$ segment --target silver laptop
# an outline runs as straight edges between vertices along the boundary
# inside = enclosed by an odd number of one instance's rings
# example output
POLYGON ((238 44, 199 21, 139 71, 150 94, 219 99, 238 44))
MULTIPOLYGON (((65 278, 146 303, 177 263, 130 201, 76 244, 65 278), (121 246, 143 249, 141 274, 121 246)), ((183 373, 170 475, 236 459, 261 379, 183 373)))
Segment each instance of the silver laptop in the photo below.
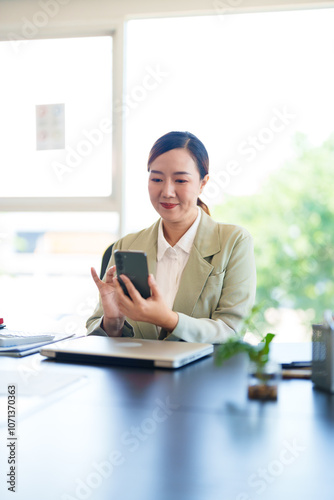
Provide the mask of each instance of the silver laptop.
POLYGON ((147 367, 158 367, 176 369, 213 353, 213 344, 168 341, 148 340, 123 337, 114 338, 91 335, 74 339, 64 341, 51 345, 43 347, 40 351, 42 355, 53 359, 57 361, 111 365, 147 367))

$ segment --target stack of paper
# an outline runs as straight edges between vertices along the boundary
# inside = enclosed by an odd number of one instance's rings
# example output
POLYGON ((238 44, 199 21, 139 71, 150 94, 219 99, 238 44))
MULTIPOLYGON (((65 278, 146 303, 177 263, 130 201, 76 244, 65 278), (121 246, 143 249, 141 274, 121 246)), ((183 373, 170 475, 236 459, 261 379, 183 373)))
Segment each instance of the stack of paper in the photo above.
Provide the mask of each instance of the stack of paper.
POLYGON ((0 356, 22 357, 30 354, 37 353, 42 346, 72 337, 75 334, 43 333, 37 333, 9 330, 4 328, 0 330, 0 356))

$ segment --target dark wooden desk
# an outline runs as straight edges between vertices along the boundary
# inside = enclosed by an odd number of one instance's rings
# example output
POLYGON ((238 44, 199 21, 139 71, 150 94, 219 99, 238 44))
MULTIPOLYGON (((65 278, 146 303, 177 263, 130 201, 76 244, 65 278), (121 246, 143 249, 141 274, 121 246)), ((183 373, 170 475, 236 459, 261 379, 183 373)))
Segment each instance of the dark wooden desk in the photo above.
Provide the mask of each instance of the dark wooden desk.
POLYGON ((0 358, 1 393, 7 392, 7 383, 16 382, 19 402, 16 494, 7 491, 6 475, 8 471, 7 422, 0 428, 0 497, 18 500, 106 500, 115 499, 158 500, 267 500, 333 498, 334 418, 334 397, 313 389, 312 382, 305 380, 285 380, 280 383, 278 402, 263 403, 246 400, 246 364, 243 358, 235 358, 219 368, 214 365, 212 356, 176 371, 116 368, 63 364, 57 364, 38 355, 22 359, 0 358))

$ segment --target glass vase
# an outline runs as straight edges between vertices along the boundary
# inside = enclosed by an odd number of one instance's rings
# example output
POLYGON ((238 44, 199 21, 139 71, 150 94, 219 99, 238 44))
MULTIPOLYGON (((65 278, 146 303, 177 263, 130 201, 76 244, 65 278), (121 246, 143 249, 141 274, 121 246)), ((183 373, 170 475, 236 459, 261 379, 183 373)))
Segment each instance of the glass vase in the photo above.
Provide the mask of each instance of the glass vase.
POLYGON ((281 371, 280 366, 277 362, 269 361, 265 364, 261 365, 250 361, 248 372, 248 398, 253 400, 255 399, 265 401, 269 400, 273 401, 277 400, 278 394, 278 383, 281 376, 281 371))

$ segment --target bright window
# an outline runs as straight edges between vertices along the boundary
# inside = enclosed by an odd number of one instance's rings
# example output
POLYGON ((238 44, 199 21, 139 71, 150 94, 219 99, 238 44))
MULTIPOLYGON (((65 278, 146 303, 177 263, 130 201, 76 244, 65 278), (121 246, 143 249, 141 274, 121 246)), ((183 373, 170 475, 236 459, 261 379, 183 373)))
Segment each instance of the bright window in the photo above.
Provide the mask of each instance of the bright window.
POLYGON ((43 213, 16 212, 0 214, 0 313, 9 328, 39 330, 49 330, 85 333, 85 322, 95 307, 98 297, 97 289, 90 275, 92 265, 100 273, 102 255, 106 248, 118 238, 119 230, 119 217, 117 213, 109 212, 61 212, 43 213))
POLYGON ((333 234, 334 216, 333 197, 328 186, 332 184, 333 146, 334 70, 332 63, 334 42, 334 9, 305 10, 281 12, 239 14, 236 8, 233 15, 223 15, 137 20, 129 21, 127 28, 126 96, 123 103, 123 113, 127 117, 126 138, 127 192, 127 229, 132 231, 148 225, 158 217, 151 207, 147 193, 146 167, 149 150, 158 137, 171 130, 187 130, 199 136, 209 151, 211 177, 203 196, 217 221, 244 225, 254 235, 258 275, 258 302, 265 302, 266 318, 283 341, 309 340, 312 322, 322 320, 323 309, 333 307, 333 234))
POLYGON ((103 251, 119 236, 120 226, 118 207, 115 194, 112 162, 112 36, 90 36, 90 37, 25 40, 18 45, 11 42, 0 41, 1 79, 0 108, 0 133, 2 138, 0 157, 0 313, 9 328, 45 330, 49 329, 84 332, 85 321, 92 311, 97 300, 97 291, 90 275, 90 267, 94 266, 99 273, 103 251))
POLYGON ((27 40, 15 51, 12 42, 0 42, 1 75, 0 114, 0 134, 3 139, 0 154, 0 198, 31 198, 106 197, 111 195, 112 189, 112 36, 94 36, 78 38, 27 40))

